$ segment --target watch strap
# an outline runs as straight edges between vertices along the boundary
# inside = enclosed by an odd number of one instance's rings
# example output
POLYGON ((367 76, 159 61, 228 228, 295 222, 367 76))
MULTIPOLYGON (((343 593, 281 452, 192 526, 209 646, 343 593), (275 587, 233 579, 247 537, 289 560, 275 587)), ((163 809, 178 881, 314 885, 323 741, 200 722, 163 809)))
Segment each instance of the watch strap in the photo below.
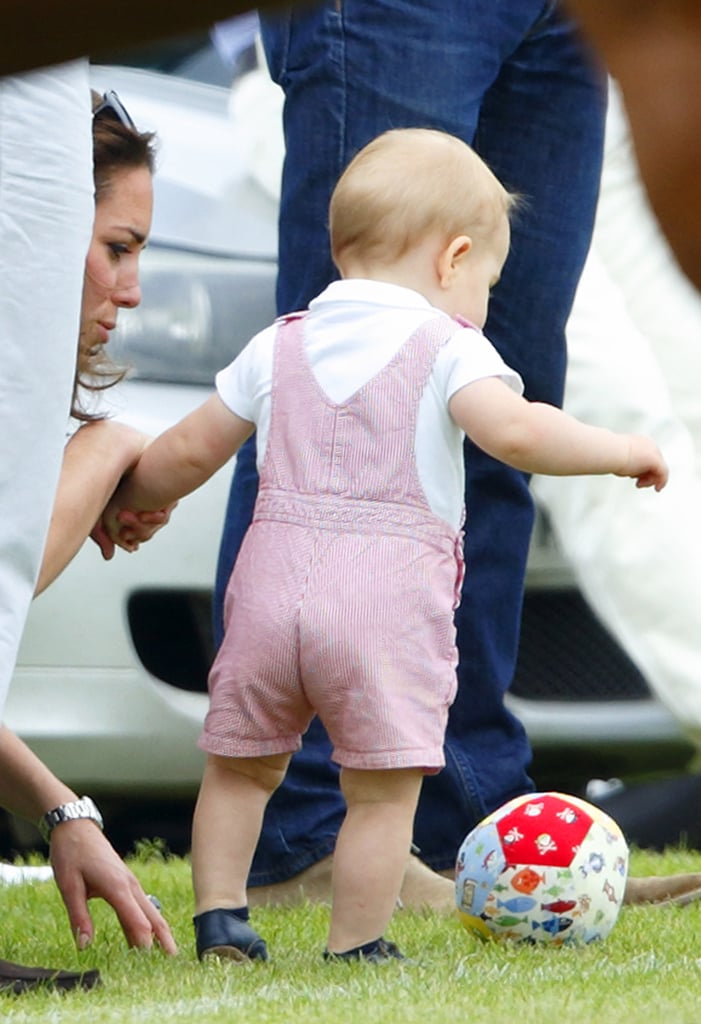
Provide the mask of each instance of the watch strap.
POLYGON ((58 825, 70 821, 86 819, 94 821, 103 830, 103 818, 94 801, 89 796, 84 796, 79 799, 58 806, 50 810, 43 815, 37 824, 40 833, 45 842, 49 843, 51 834, 58 825))

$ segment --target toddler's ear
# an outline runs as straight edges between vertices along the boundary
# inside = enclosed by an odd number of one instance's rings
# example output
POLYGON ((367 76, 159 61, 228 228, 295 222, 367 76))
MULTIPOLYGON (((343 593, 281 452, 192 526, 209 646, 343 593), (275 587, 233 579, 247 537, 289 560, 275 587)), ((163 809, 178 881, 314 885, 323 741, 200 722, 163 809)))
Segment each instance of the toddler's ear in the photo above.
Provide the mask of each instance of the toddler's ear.
POLYGON ((438 264, 438 271, 441 287, 449 287, 455 271, 462 258, 467 255, 472 247, 472 239, 466 235, 461 235, 453 238, 440 253, 438 264))

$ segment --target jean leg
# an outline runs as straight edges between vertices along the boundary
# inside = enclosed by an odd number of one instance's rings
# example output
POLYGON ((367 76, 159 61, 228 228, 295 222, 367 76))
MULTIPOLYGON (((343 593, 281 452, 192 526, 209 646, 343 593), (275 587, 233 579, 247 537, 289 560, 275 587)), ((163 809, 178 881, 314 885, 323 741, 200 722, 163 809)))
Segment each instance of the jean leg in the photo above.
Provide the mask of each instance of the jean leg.
POLYGON ((329 198, 339 176, 353 155, 380 132, 398 127, 435 127, 473 142, 484 93, 495 80, 504 61, 514 51, 548 4, 539 0, 361 0, 327 0, 283 15, 261 15, 261 30, 271 76, 286 92, 283 117, 286 157, 283 171, 279 225, 278 313, 304 308, 337 274, 330 255, 327 224, 329 198))
MULTIPOLYGON (((594 67, 569 25, 554 11, 547 13, 503 67, 493 87, 485 95, 474 145, 504 183, 524 196, 525 207, 513 224, 511 252, 491 304, 486 332, 508 362, 522 373, 529 398, 561 404, 566 355, 564 331, 576 286, 589 245, 599 183, 605 111, 605 85, 599 69, 594 67)), ((447 770, 425 781, 416 821, 415 838, 425 860, 439 870, 449 867, 464 836, 480 817, 532 785, 527 773, 529 749, 524 730, 502 704, 511 681, 517 656, 525 564, 532 523, 532 509, 525 476, 496 462, 467 443, 467 493, 466 579, 456 619, 460 655, 458 694, 450 714, 446 740, 447 770)))

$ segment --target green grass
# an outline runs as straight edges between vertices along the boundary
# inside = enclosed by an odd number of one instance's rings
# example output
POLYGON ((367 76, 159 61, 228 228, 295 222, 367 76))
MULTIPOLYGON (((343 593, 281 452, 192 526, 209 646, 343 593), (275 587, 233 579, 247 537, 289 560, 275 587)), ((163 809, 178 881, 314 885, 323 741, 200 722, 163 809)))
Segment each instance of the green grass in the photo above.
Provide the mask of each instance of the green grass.
MULTIPOLYGON (((464 931, 456 919, 398 911, 387 933, 416 962, 412 965, 325 964, 321 959, 329 912, 324 906, 255 910, 254 925, 267 939, 272 961, 243 967, 216 962, 199 965, 193 951, 189 863, 181 859, 146 859, 146 851, 131 863, 147 891, 158 894, 182 951, 177 958, 127 949, 111 909, 100 903, 92 905, 98 936, 93 947, 79 955, 73 947, 63 907, 53 882, 1 889, 2 956, 22 962, 67 968, 100 967, 104 985, 91 993, 30 993, 17 997, 0 993, 0 1021, 144 1024, 194 1021, 278 1024, 539 1024, 551 1021, 572 1024, 697 1024, 701 1019, 701 904, 683 908, 626 907, 608 940, 583 948, 543 948, 480 942, 464 931)), ((631 862, 635 874, 664 874, 677 871, 701 871, 701 854, 678 850, 659 855, 636 851, 631 862)))

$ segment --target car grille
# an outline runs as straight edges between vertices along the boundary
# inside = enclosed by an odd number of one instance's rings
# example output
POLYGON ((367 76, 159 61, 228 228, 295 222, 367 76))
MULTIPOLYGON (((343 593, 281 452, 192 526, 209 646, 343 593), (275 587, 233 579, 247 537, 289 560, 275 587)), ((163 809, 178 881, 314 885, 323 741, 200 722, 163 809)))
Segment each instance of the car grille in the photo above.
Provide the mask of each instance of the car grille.
POLYGON ((536 701, 596 702, 645 699, 651 697, 651 692, 642 674, 594 614, 580 592, 575 587, 527 590, 524 602, 519 658, 511 692, 519 698, 536 701))

